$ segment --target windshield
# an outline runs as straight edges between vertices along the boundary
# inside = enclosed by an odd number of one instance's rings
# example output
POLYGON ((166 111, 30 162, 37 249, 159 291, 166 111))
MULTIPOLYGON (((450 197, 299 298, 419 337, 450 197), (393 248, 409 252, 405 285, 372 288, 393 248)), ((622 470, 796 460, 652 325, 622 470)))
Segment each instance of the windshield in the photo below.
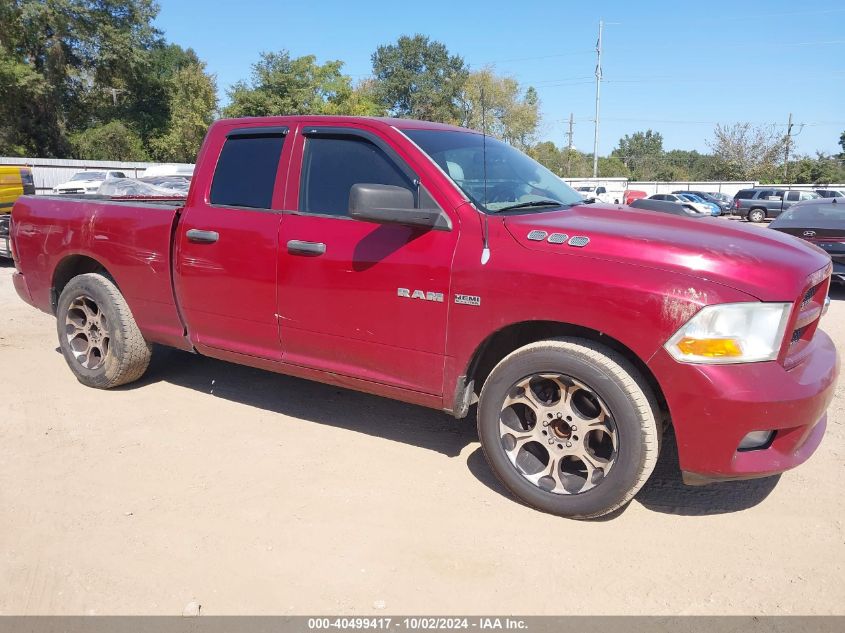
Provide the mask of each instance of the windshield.
POLYGON ((580 186, 582 187, 577 187, 575 190, 579 192, 590 192, 592 191, 592 187, 586 186, 580 186))
POLYGON ((73 181, 84 181, 105 180, 106 176, 105 172, 81 172, 74 174, 70 180, 73 181))
POLYGON ((494 138, 486 137, 486 183, 485 187, 484 139, 481 134, 444 130, 403 130, 403 132, 432 158, 478 208, 483 211, 495 212, 520 205, 520 213, 584 203, 582 197, 546 168, 519 151, 494 138))

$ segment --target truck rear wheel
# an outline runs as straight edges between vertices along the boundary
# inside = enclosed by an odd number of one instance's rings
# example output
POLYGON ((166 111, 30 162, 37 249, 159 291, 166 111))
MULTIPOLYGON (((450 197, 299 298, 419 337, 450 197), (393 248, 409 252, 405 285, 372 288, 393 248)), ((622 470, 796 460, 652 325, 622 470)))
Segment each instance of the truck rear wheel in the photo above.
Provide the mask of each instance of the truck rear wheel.
POLYGON ((757 208, 750 210, 748 214, 748 221, 755 223, 761 223, 766 217, 766 213, 764 210, 757 208))
POLYGON ((57 326, 60 348, 70 369, 81 383, 91 387, 106 389, 133 382, 141 377, 149 365, 152 348, 144 339, 133 317, 125 300, 113 281, 101 274, 89 273, 77 276, 70 280, 61 293, 57 308, 57 326))
POLYGON ((539 510, 571 518, 593 518, 613 512, 632 499, 649 477, 656 464, 660 445, 654 394, 635 367, 623 355, 587 339, 562 338, 542 341, 520 348, 503 359, 493 370, 483 386, 478 405, 478 432, 485 455, 494 473, 516 497, 539 510))

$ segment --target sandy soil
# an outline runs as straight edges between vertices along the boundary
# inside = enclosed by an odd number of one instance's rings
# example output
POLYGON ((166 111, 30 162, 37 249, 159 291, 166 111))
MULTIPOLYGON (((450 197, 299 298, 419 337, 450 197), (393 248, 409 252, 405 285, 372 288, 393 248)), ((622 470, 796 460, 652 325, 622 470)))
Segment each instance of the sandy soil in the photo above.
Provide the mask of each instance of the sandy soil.
MULTIPOLYGON (((194 599, 206 614, 509 614, 845 614, 845 499, 842 495, 845 452, 845 391, 840 382, 826 437, 818 453, 801 468, 777 478, 696 489, 681 486, 670 441, 654 476, 631 505, 609 521, 573 522, 538 513, 514 502, 492 477, 481 454, 472 422, 387 400, 180 353, 162 359, 141 383, 109 393, 85 388, 75 381, 57 350, 54 319, 19 302, 10 283, 11 268, 0 266, 0 303, 5 324, 0 333, 0 358, 5 376, 0 384, 0 614, 179 614, 194 599)), ((839 291, 823 324, 845 351, 845 291, 839 291)))

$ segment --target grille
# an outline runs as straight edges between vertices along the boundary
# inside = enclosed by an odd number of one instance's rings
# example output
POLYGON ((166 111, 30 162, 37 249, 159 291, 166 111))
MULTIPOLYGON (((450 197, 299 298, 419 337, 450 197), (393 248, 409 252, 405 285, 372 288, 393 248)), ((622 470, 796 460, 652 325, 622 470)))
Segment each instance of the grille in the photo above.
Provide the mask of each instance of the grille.
POLYGON ((554 244, 561 244, 565 243, 568 238, 568 235, 564 233, 552 233, 548 238, 548 242, 554 244))
POLYGON ((568 244, 575 247, 582 247, 587 245, 590 241, 588 237, 584 236, 574 236, 569 239, 568 244))
POLYGON ((542 241, 547 237, 548 233, 542 230, 533 230, 528 233, 527 238, 533 241, 542 241))

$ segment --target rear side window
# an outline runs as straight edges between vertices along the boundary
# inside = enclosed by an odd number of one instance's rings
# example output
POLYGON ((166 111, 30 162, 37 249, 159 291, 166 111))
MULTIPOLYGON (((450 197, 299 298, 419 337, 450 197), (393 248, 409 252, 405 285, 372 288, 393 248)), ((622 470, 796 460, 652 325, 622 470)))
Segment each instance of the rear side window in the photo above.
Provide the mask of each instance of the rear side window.
POLYGON ((736 199, 751 199, 753 196, 754 192, 750 190, 740 190, 735 196, 736 199))
POLYGON ((227 139, 221 152, 215 171, 210 194, 210 202, 215 205, 267 209, 271 208, 275 181, 284 140, 284 136, 280 134, 234 136, 227 139))
POLYGON ((798 201, 800 198, 800 192, 796 191, 789 191, 786 197, 787 201, 798 201))
POLYGON ((307 139, 303 160, 299 207, 304 212, 341 216, 347 215, 351 187, 355 184, 378 184, 398 186, 415 192, 415 187, 400 169, 380 148, 366 140, 352 137, 334 138, 313 137, 307 139))

